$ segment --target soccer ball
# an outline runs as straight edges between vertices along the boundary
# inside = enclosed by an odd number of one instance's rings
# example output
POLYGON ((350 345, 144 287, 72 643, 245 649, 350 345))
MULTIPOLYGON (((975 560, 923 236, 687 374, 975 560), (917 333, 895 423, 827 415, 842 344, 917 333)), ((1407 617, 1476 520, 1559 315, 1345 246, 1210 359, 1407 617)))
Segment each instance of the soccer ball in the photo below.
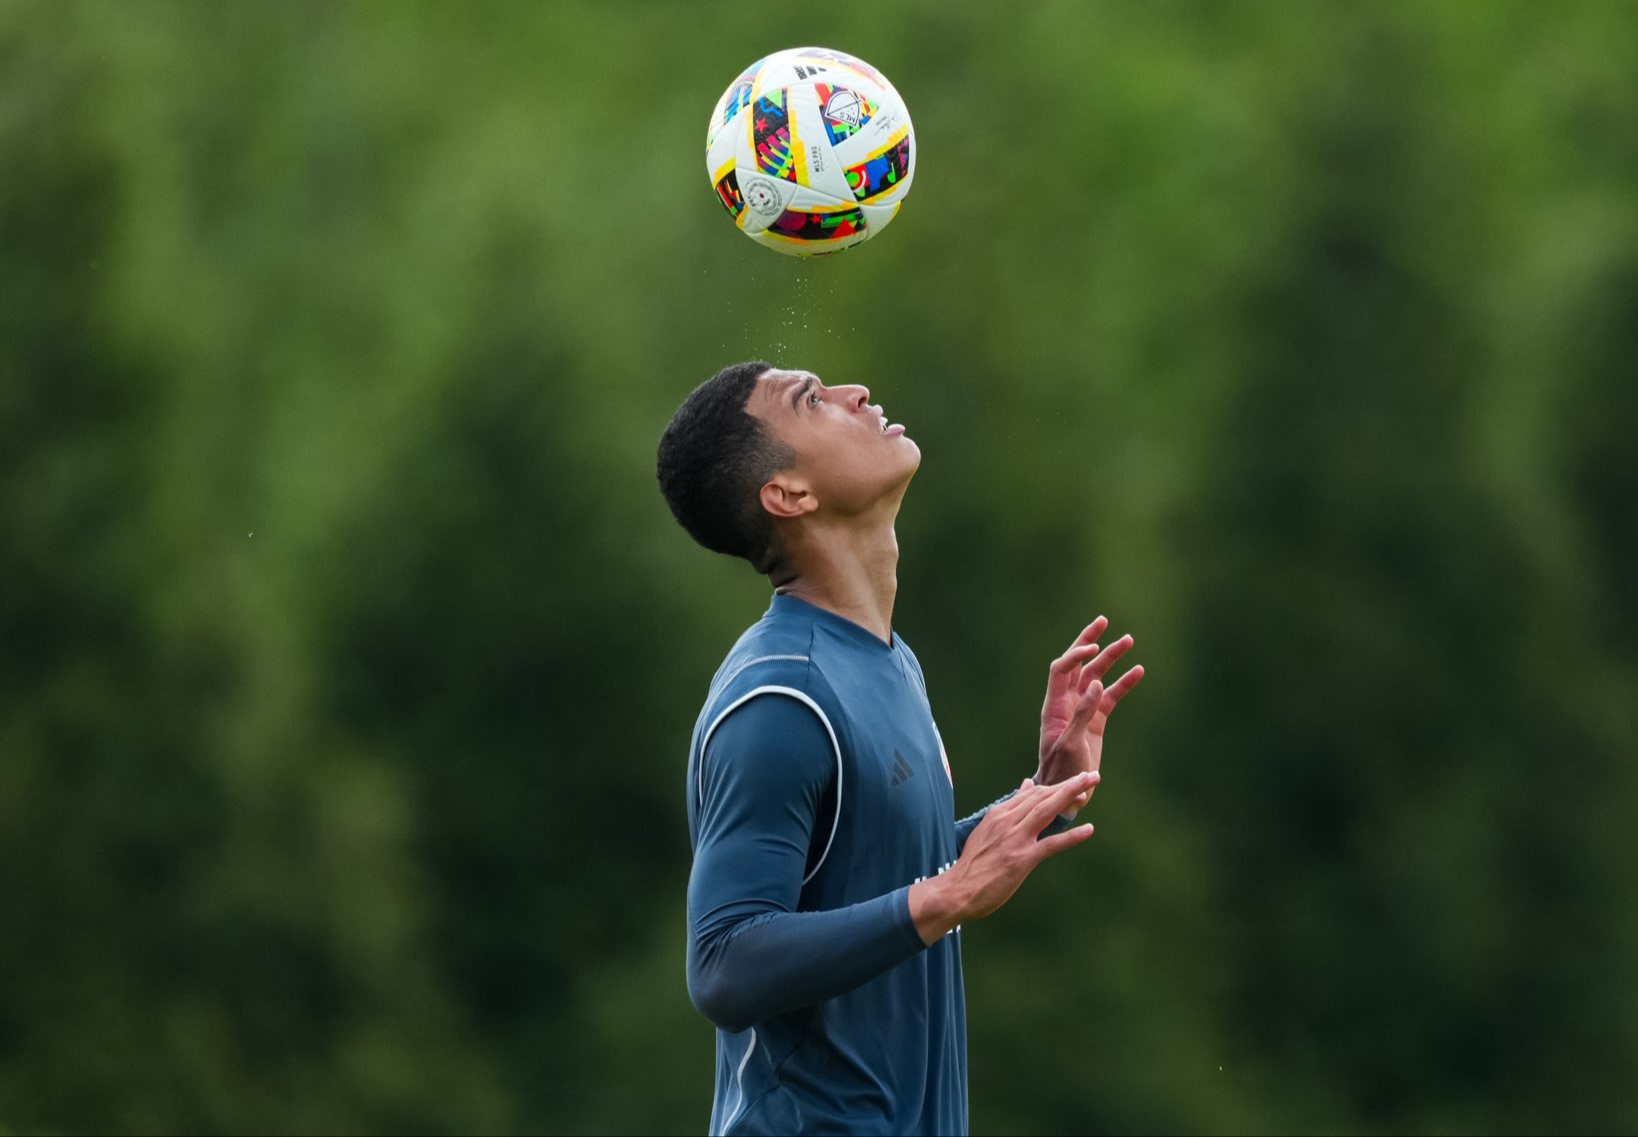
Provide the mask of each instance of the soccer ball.
POLYGON ((809 256, 839 251, 869 239, 893 220, 909 190, 915 163, 914 135, 908 112, 898 93, 882 74, 859 59, 826 48, 806 47, 778 52, 752 64, 723 94, 711 116, 707 139, 707 170, 717 195, 739 228, 754 240, 783 254, 809 256))

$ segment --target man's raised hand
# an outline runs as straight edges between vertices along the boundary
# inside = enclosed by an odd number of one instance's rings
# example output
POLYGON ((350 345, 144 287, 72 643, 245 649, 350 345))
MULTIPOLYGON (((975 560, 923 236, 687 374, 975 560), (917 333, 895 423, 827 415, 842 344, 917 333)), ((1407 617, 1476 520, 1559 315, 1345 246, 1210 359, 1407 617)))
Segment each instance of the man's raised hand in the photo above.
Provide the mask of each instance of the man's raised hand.
MULTIPOLYGON (((1102 649, 1097 641, 1108 627, 1108 619, 1099 615, 1049 668, 1048 690, 1043 706, 1037 781, 1053 785, 1079 773, 1100 771, 1104 733, 1111 711, 1144 677, 1142 665, 1133 666, 1110 685, 1102 681, 1113 666, 1135 643, 1127 634, 1102 649)), ((1085 801, 1074 802, 1065 813, 1071 817, 1085 801)))
POLYGON ((1093 834, 1090 823, 1043 839, 1039 834, 1078 797, 1083 802, 1099 778, 1096 773, 1081 773, 1055 785, 1040 785, 1027 778, 1013 796, 991 807, 970 835, 959 859, 947 872, 912 885, 909 896, 911 915, 924 942, 929 944, 963 922, 990 915, 1012 897, 1025 878, 1045 859, 1085 841, 1093 834))

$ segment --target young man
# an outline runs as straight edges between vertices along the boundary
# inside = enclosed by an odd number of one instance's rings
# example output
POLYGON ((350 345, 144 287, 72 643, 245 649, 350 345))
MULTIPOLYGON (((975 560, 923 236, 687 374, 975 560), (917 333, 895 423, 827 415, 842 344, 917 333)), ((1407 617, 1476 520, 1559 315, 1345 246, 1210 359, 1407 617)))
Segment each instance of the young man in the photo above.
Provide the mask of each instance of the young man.
POLYGON ((1133 643, 1128 635, 1099 650, 1107 622, 1100 616, 1050 668, 1038 770, 1011 795, 958 823, 948 765, 915 656, 891 628, 898 553, 893 524, 921 451, 858 385, 828 387, 810 372, 779 370, 759 361, 728 367, 689 395, 660 440, 657 474, 666 500, 683 527, 705 547, 745 559, 770 578, 775 594, 769 612, 743 635, 716 674, 694 732, 688 767, 687 802, 694 861, 689 887, 687 977, 692 1001, 718 1027, 716 1090, 710 1133, 965 1133, 967 1128, 965 1016, 959 926, 996 911, 1038 863, 1091 837, 1091 825, 1067 825, 1096 786, 1106 717, 1143 676, 1137 666, 1106 687, 1102 678, 1133 643))

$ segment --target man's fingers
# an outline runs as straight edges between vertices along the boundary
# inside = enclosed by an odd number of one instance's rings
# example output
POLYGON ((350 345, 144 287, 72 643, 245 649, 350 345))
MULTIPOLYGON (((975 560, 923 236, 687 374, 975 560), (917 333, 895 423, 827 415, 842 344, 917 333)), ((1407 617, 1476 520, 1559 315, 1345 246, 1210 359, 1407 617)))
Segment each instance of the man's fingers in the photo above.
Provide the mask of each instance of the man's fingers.
POLYGON ((1134 645, 1134 638, 1129 634, 1121 637, 1083 665, 1079 678, 1079 689, 1084 691, 1092 679, 1101 679, 1115 662, 1134 645))
POLYGON ((1140 665, 1136 665, 1108 688, 1105 695, 1102 709, 1105 714, 1109 713, 1117 703, 1139 683, 1144 675, 1144 668, 1140 665))
POLYGON ((1094 827, 1090 822, 1075 827, 1063 833, 1044 838, 1036 842, 1036 849, 1041 860, 1083 843, 1093 835, 1094 827))
POLYGON ((1038 783, 1032 778, 1025 778, 1018 789, 1008 799, 992 809, 992 813, 1002 809, 1020 810, 1027 812, 1045 803, 1057 803, 1067 797, 1073 798, 1077 793, 1087 793, 1097 785, 1099 775, 1095 772, 1074 775, 1063 781, 1055 783, 1038 783))
POLYGON ((1067 810, 1078 796, 1090 794, 1101 776, 1096 771, 1076 775, 1061 782, 1048 786, 1037 787, 1037 792, 1032 794, 1021 792, 1020 797, 1026 799, 1024 821, 1036 835, 1049 824, 1052 817, 1067 810))
POLYGON ((1051 669, 1054 673, 1073 670, 1075 665, 1083 662, 1098 651, 1096 641, 1108 624, 1107 617, 1100 616, 1083 630, 1062 655, 1054 660, 1051 669))
POLYGON ((1097 639, 1108 626, 1108 621, 1106 617, 1100 615, 1091 623, 1083 631, 1071 645, 1071 650, 1091 643, 1097 639))
POLYGON ((1053 675, 1064 674, 1075 674, 1084 669, 1084 665, 1100 652, 1099 644, 1095 641, 1088 644, 1072 646, 1065 654, 1055 659, 1050 667, 1053 675))

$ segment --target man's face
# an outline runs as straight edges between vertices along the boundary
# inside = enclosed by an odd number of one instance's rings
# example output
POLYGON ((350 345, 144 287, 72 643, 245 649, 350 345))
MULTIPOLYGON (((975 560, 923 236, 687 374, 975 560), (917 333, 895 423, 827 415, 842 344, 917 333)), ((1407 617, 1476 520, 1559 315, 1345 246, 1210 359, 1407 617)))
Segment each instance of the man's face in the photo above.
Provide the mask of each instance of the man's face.
POLYGON ((920 463, 920 450, 899 424, 889 424, 880 406, 869 403, 869 391, 861 385, 826 386, 812 372, 771 370, 762 375, 745 408, 766 423, 780 439, 795 450, 797 458, 793 473, 808 483, 824 508, 840 515, 864 511, 891 494, 900 494, 920 463))

